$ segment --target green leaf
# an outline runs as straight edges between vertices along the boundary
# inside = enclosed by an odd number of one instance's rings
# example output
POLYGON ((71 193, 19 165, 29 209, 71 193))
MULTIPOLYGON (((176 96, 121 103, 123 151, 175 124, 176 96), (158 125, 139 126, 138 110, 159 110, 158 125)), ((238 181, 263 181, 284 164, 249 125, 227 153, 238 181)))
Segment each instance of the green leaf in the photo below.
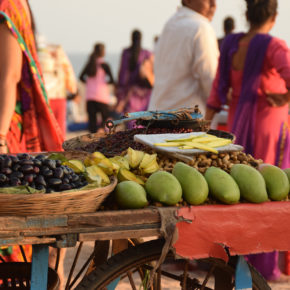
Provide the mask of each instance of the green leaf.
POLYGON ((66 161, 67 161, 67 159, 63 154, 59 153, 53 153, 49 155, 48 158, 49 159, 55 160, 59 160, 63 162, 66 161))
POLYGON ((0 194, 30 194, 41 193, 45 193, 45 190, 38 190, 28 186, 24 186, 24 185, 22 186, 6 187, 0 188, 0 194))

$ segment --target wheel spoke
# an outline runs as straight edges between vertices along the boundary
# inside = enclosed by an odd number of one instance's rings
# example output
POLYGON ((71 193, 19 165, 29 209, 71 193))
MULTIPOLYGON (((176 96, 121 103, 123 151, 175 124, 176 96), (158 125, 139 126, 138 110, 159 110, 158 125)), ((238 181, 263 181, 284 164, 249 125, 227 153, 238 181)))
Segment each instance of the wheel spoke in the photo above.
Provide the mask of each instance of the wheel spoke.
POLYGON ((213 273, 216 266, 214 263, 211 268, 207 274, 207 276, 206 276, 204 281, 201 287, 201 290, 205 290, 205 287, 208 282, 208 281, 210 277, 213 273))
POLYGON ((127 274, 130 284, 133 290, 137 290, 137 289, 134 282, 132 275, 132 272, 130 271, 128 271, 127 274))
POLYGON ((189 263, 187 260, 184 267, 183 279, 182 284, 182 290, 186 290, 187 288, 187 283, 188 271, 188 267, 189 263))

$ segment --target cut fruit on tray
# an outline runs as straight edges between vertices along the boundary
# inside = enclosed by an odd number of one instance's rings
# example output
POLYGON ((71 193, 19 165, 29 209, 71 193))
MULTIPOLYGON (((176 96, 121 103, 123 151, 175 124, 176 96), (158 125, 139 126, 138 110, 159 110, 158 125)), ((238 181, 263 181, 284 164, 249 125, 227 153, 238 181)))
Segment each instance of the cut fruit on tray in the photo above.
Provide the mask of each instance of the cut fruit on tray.
POLYGON ((152 148, 158 151, 169 153, 178 153, 186 155, 195 155, 203 153, 214 153, 216 154, 225 152, 242 151, 243 147, 239 145, 233 144, 231 140, 226 138, 222 138, 202 132, 191 132, 193 133, 171 134, 149 134, 145 135, 141 134, 134 136, 134 141, 139 142, 152 148))

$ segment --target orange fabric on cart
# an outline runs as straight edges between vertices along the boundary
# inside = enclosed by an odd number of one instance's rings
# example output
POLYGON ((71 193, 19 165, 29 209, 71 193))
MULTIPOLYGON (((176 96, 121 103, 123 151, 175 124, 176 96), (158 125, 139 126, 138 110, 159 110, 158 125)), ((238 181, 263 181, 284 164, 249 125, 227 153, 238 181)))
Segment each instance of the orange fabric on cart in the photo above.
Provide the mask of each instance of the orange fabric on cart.
POLYGON ((174 246, 178 255, 191 259, 196 258, 213 257, 226 259, 226 254, 222 247, 226 246, 232 255, 241 255, 253 253, 270 252, 275 250, 284 251, 290 250, 290 229, 289 225, 290 215, 290 202, 268 202, 261 204, 251 204, 245 203, 234 205, 217 205, 193 206, 186 208, 182 208, 178 210, 178 215, 192 222, 184 221, 177 223, 178 235, 178 239, 174 246))

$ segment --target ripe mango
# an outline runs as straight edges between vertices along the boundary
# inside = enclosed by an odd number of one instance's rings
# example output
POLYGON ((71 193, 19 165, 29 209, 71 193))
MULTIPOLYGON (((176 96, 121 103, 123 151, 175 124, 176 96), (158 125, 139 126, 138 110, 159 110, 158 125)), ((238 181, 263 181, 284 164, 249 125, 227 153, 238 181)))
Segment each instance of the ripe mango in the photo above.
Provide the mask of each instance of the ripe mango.
POLYGON ((266 202, 268 199, 266 188, 266 184, 263 177, 259 171, 248 165, 242 164, 235 164, 231 169, 231 175, 239 186, 241 196, 249 202, 258 203, 266 202))
POLYGON ((208 196, 209 190, 208 185, 205 179, 201 173, 196 169, 182 162, 177 162, 174 167, 172 173, 177 179, 181 185, 184 199, 190 204, 194 205, 198 205, 204 203, 208 196))
POLYGON ((289 192, 289 182, 287 174, 281 169, 278 167, 273 165, 267 164, 262 164, 258 167, 260 172, 264 178, 266 185, 268 195, 271 200, 280 201, 286 198, 289 192))
POLYGON ((163 203, 167 205, 175 205, 181 200, 182 196, 182 189, 180 184, 174 175, 170 173, 163 171, 157 171, 151 175, 148 179, 145 184, 145 188, 150 197, 155 201, 163 203))
POLYGON ((115 193, 115 197, 118 204, 121 208, 130 209, 137 209, 142 208, 148 205, 148 203, 145 190, 142 186, 137 183, 133 181, 123 181, 116 186, 115 193))
POLYGON ((205 175, 204 175, 209 187, 209 191, 212 196, 218 200, 224 203, 229 204, 234 204, 239 202, 240 198, 240 191, 238 186, 233 177, 223 170, 219 168, 215 167, 210 167, 206 170, 205 175))

